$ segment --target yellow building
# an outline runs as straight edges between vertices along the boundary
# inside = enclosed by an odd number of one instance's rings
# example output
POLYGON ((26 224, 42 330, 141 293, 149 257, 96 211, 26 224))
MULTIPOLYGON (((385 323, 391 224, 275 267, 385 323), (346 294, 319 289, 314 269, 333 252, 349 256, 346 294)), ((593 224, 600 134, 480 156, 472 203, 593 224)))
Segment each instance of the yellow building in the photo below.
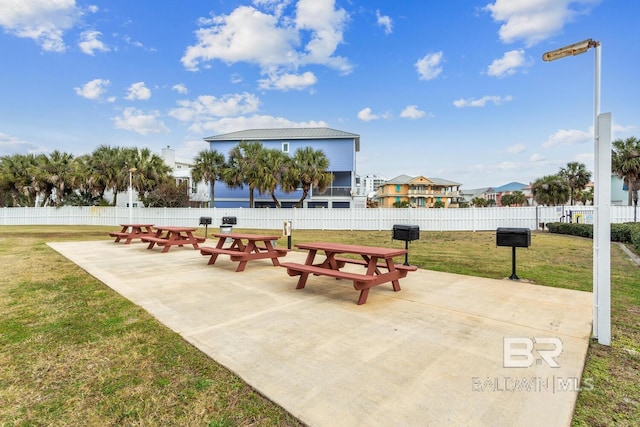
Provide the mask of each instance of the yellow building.
POLYGON ((378 187, 377 191, 377 195, 379 202, 379 207, 405 207, 428 208, 438 207, 453 208, 459 207, 459 202, 461 198, 459 189, 462 184, 438 178, 427 178, 422 176, 414 177, 405 175, 401 175, 386 182, 378 187))

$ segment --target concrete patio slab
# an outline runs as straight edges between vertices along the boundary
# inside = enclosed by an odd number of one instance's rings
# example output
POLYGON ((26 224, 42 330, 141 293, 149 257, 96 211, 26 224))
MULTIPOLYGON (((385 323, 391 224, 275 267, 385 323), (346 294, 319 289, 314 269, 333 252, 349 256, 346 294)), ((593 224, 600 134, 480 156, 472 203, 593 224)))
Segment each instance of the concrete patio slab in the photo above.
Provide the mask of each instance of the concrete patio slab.
MULTIPOLYGON (((100 241, 48 243, 51 247, 148 312, 306 424, 314 426, 423 426, 428 425, 569 426, 579 388, 590 384, 581 377, 591 332, 592 294, 505 280, 496 280, 443 273, 420 269, 401 280, 401 292, 393 292, 390 284, 372 288, 366 305, 356 305, 358 294, 349 282, 311 276, 305 289, 295 290, 297 278, 288 276, 285 269, 272 266, 270 260, 251 261, 244 272, 235 273, 236 263, 221 256, 214 266, 207 265, 208 258, 190 248, 175 248, 164 254, 136 242, 129 245, 100 241)), ((304 263, 305 253, 290 252, 285 259, 304 263)))

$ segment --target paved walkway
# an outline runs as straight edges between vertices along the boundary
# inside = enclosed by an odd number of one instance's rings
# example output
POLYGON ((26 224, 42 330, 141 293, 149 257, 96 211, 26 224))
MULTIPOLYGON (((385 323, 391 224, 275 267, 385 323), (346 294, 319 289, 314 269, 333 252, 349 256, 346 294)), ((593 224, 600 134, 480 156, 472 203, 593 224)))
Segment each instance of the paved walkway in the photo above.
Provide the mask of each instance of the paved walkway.
MULTIPOLYGON (((168 253, 146 250, 146 244, 121 245, 110 241, 49 243, 51 247, 130 300, 139 305, 198 348, 243 378, 247 383, 311 426, 474 426, 566 426, 570 424, 591 331, 592 294, 520 283, 435 272, 421 269, 401 280, 401 292, 394 293, 389 284, 373 288, 365 305, 356 305, 358 294, 348 282, 322 277, 310 277, 305 289, 295 290, 296 278, 287 276, 285 269, 272 266, 269 260, 252 261, 242 273, 235 273, 236 264, 221 256, 215 266, 207 266, 208 258, 189 248, 174 248, 168 253), (552 338, 552 344, 535 343, 533 352, 526 351, 527 337, 552 338), (518 346, 504 345, 505 336, 522 342, 519 358, 515 356, 518 346), (559 342, 558 356, 550 357, 559 342), (503 367, 519 363, 528 367, 503 367)), ((289 252, 285 260, 303 262, 304 253, 289 252)))

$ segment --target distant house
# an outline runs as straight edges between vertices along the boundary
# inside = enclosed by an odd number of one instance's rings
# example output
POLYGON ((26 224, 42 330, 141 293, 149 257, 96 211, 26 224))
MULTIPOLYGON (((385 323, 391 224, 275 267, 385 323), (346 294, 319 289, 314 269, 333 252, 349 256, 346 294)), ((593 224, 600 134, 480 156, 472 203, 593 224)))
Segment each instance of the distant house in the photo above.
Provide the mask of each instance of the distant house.
MULTIPOLYGON (((314 188, 304 202, 305 207, 346 208, 366 206, 366 195, 356 186, 356 153, 360 151, 360 135, 327 128, 277 128, 275 129, 252 129, 207 137, 203 139, 210 144, 210 148, 228 157, 230 150, 241 142, 259 142, 267 149, 276 149, 293 156, 297 149, 307 147, 323 151, 329 162, 329 170, 334 178, 332 184, 322 192, 314 188)), ((216 182, 215 187, 215 207, 249 207, 249 196, 248 189, 230 188, 223 182, 216 182)), ((298 190, 291 193, 286 193, 278 189, 275 194, 283 207, 293 207, 302 196, 302 191, 298 190)), ((255 193, 255 207, 275 207, 275 203, 269 194, 261 194, 255 193)))
POLYGON ((472 204, 472 200, 478 197, 486 200, 486 193, 492 188, 488 187, 481 187, 483 188, 471 189, 460 189, 460 195, 462 200, 470 205, 472 204))
POLYGON ((174 150, 168 146, 162 149, 161 156, 167 166, 172 169, 171 174, 174 177, 176 184, 186 183, 189 193, 190 206, 195 207, 205 207, 209 200, 209 194, 207 186, 203 181, 199 183, 194 181, 191 175, 191 171, 193 167, 193 160, 189 159, 176 157, 174 150))
POLYGON ((409 207, 424 208, 432 208, 440 205, 446 208, 457 208, 461 199, 459 188, 463 184, 438 178, 427 178, 422 176, 414 177, 406 175, 401 175, 386 182, 382 185, 378 187, 377 193, 380 207, 394 207, 404 204, 409 207))
POLYGON ((492 200, 495 202, 495 206, 502 206, 501 200, 504 195, 511 194, 516 191, 520 191, 524 193, 527 198, 528 204, 530 204, 531 198, 530 186, 529 185, 516 182, 512 182, 501 186, 493 188, 489 188, 485 193, 485 200, 492 200))

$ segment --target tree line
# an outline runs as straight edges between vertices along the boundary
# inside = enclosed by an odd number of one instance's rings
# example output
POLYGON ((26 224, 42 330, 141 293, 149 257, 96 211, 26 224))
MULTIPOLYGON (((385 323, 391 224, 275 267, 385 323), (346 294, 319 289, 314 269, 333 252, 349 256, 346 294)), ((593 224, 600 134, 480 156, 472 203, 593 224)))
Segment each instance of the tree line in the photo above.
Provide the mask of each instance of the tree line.
MULTIPOLYGON (((591 172, 587 170, 585 165, 579 162, 570 162, 564 167, 560 168, 558 173, 541 177, 535 180, 531 185, 532 198, 540 205, 555 206, 567 204, 573 205, 577 202, 587 204, 593 201, 594 194, 593 187, 587 188, 592 176, 591 172)), ((638 195, 640 188, 640 141, 634 137, 630 137, 624 140, 619 139, 612 142, 612 162, 611 167, 612 173, 622 179, 628 191, 628 205, 637 205, 638 195)), ((511 194, 504 195, 501 200, 502 206, 519 206, 525 203, 527 197, 520 191, 516 191, 511 194)), ((481 207, 495 205, 495 201, 477 197, 470 201, 472 205, 481 207)))
POLYGON ((142 200, 163 184, 170 183, 170 169, 158 155, 154 154, 148 149, 126 148, 101 145, 90 154, 78 156, 56 150, 48 154, 17 154, 0 157, 0 206, 21 206, 106 205, 105 193, 110 190, 113 194, 113 206, 117 203, 118 194, 128 189, 130 172, 136 170, 132 175, 132 185, 138 192, 142 200))
MULTIPOLYGON (((171 173, 171 168, 164 163, 163 159, 146 148, 141 149, 101 145, 90 154, 78 156, 56 150, 49 154, 15 154, 0 157, 0 206, 19 206, 106 205, 105 192, 113 193, 111 204, 116 206, 118 194, 128 190, 130 176, 132 187, 137 191, 139 199, 148 207, 172 207, 189 206, 189 190, 185 184, 177 184, 171 173)), ((224 155, 214 150, 204 150, 198 153, 194 161, 192 177, 195 182, 205 181, 210 189, 210 201, 214 202, 216 181, 221 181, 231 188, 247 188, 249 192, 250 206, 254 207, 254 196, 256 191, 260 194, 269 194, 277 207, 282 207, 275 194, 278 187, 286 193, 303 190, 296 206, 302 206, 312 187, 324 191, 332 182, 334 176, 328 171, 329 161, 323 152, 309 147, 299 148, 292 157, 278 149, 266 149, 261 142, 243 141, 231 149, 226 160, 224 155)), ((536 179, 531 186, 534 200, 541 205, 559 205, 578 202, 587 203, 593 200, 593 189, 585 190, 592 176, 583 163, 570 162, 557 173, 536 179)), ((629 191, 628 205, 637 204, 640 181, 640 140, 630 137, 613 141, 612 158, 612 172, 623 180, 629 191)), ((502 205, 515 206, 525 204, 524 194, 517 191, 502 198, 502 205)), ((471 203, 476 206, 488 206, 493 201, 475 197, 471 203)))
MULTIPOLYGON (((172 175, 172 171, 162 158, 146 148, 142 149, 101 145, 90 154, 78 156, 56 150, 49 154, 14 154, 0 157, 0 206, 51 206, 74 205, 84 206, 109 205, 104 195, 109 191, 113 196, 110 204, 116 206, 118 194, 128 190, 130 184, 146 207, 183 207, 189 205, 189 189, 186 182, 179 184, 172 175)), ((328 171, 329 161, 323 152, 309 147, 298 149, 292 157, 276 149, 267 149, 259 142, 242 142, 231 149, 226 161, 224 155, 214 150, 202 150, 195 158, 191 178, 196 182, 205 181, 210 188, 213 203, 215 182, 219 179, 232 188, 249 188, 250 207, 254 207, 254 192, 270 194, 277 207, 281 205, 275 193, 278 186, 287 193, 302 188, 302 196, 298 203, 300 207, 312 187, 323 190, 332 183, 333 175, 328 171)))

